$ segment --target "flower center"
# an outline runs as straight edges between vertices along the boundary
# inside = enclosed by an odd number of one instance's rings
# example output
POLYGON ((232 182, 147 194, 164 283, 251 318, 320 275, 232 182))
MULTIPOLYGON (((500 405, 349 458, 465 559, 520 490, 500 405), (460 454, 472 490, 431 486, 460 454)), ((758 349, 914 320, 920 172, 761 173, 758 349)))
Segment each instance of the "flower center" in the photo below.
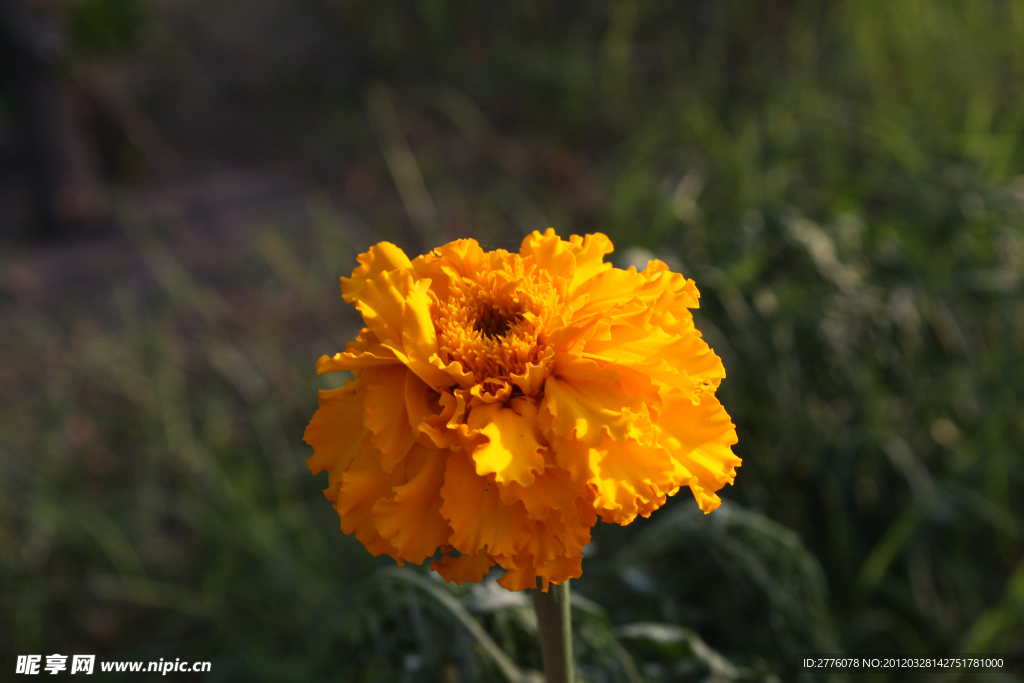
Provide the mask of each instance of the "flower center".
POLYGON ((546 339, 548 330, 556 328, 550 318, 560 314, 562 307, 556 289, 535 270, 525 271, 518 255, 505 255, 507 262, 502 267, 449 278, 447 300, 436 300, 433 318, 443 362, 459 362, 464 370, 473 374, 477 382, 493 384, 509 381, 514 375, 522 375, 530 364, 536 364, 549 354, 546 339))
MULTIPOLYGON (((516 310, 511 311, 483 303, 479 312, 473 324, 473 329, 488 337, 493 339, 504 336, 511 326, 523 320, 522 311, 516 310)), ((520 308, 517 304, 514 309, 520 308)))

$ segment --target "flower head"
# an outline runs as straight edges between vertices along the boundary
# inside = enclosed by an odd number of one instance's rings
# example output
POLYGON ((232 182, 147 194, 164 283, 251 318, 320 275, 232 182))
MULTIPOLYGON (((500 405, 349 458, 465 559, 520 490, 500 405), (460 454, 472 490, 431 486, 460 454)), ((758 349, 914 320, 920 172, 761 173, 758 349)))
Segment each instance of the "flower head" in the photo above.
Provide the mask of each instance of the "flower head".
POLYGON ((314 474, 328 470, 330 483, 324 494, 335 504, 344 533, 353 533, 372 552, 417 564, 443 551, 431 566, 450 582, 479 581, 495 563, 507 571, 499 583, 513 591, 581 576, 582 551, 598 518, 623 525, 658 508, 682 486, 688 486, 705 513, 720 505, 716 491, 733 480, 741 460, 732 453, 736 430, 714 393, 725 374, 723 364, 696 331, 690 309, 699 306, 696 285, 653 259, 644 271, 615 269, 603 260, 613 244, 601 233, 563 241, 550 229, 527 236, 517 254, 499 250, 486 252, 473 240, 457 240, 410 261, 400 249, 383 241, 358 258, 360 266, 341 281, 342 297, 360 311, 366 326, 344 352, 319 358, 318 373, 349 370, 356 378, 338 389, 320 392, 319 406, 303 437, 315 450, 307 464, 314 474))

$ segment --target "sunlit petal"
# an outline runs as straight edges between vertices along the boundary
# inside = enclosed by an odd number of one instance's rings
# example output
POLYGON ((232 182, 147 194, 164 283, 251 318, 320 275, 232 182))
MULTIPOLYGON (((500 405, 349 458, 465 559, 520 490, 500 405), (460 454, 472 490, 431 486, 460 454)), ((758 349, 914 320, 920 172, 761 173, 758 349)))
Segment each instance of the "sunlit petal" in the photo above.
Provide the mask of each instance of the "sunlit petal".
POLYGON ((724 408, 714 395, 705 394, 696 406, 688 397, 681 396, 666 402, 666 411, 660 422, 663 432, 662 441, 673 458, 693 476, 692 480, 687 482, 704 511, 709 512, 718 507, 720 500, 715 492, 734 481, 737 468, 742 462, 732 451, 731 446, 738 442, 735 428, 724 408))
POLYGON ((594 473, 591 482, 596 491, 595 508, 605 521, 627 524, 637 516, 646 502, 659 499, 662 495, 679 486, 672 481, 675 467, 669 452, 660 445, 644 445, 634 440, 614 441, 606 437, 599 448, 591 450, 591 468, 594 473))
POLYGON ((573 437, 592 446, 598 446, 605 434, 618 441, 631 437, 641 439, 650 424, 646 408, 640 399, 631 397, 615 382, 575 380, 566 381, 553 376, 545 382, 545 397, 540 408, 551 416, 551 429, 554 435, 566 438, 573 437))
POLYGON ((487 442, 478 446, 473 452, 477 475, 494 474, 498 483, 515 482, 522 486, 530 486, 534 481, 536 472, 544 469, 544 458, 541 452, 545 442, 537 424, 537 407, 527 400, 519 399, 511 402, 512 408, 506 408, 498 403, 484 403, 476 407, 470 412, 467 423, 470 429, 478 432, 487 438, 487 442))
POLYGON ((350 278, 341 277, 341 286, 343 299, 349 303, 354 303, 359 297, 367 281, 376 279, 383 272, 399 269, 408 269, 412 265, 402 250, 393 244, 386 242, 382 242, 370 248, 368 252, 359 255, 357 260, 361 265, 354 270, 350 278))
POLYGON ((481 477, 476 473, 473 461, 465 451, 456 451, 449 456, 445 478, 441 493, 444 502, 441 509, 442 514, 448 521, 453 531, 449 542, 462 553, 475 554, 485 549, 491 556, 503 555, 513 555, 528 542, 533 526, 522 503, 507 507, 501 501, 497 485, 491 477, 481 477))
POLYGON ((603 262, 604 257, 614 251, 612 243, 604 234, 596 233, 580 237, 574 234, 570 238, 569 250, 575 257, 575 271, 570 290, 575 290, 584 282, 598 274, 612 268, 612 264, 603 262))

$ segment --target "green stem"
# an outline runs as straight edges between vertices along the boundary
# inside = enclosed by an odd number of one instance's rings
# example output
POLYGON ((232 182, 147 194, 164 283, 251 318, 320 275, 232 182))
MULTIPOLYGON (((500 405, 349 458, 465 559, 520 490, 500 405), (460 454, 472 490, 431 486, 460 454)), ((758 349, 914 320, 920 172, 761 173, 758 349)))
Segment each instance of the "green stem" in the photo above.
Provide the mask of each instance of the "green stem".
POLYGON ((544 667, 547 683, 574 683, 574 669, 572 651, 572 638, 569 581, 559 585, 550 584, 548 593, 535 589, 531 591, 538 623, 544 667))

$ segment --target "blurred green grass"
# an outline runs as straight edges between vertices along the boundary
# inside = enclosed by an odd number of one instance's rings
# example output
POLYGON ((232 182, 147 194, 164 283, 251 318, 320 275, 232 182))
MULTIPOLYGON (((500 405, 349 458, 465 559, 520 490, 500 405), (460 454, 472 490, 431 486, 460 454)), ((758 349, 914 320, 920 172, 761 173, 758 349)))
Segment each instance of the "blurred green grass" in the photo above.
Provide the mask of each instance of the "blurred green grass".
MULTIPOLYGON (((359 323, 337 298, 337 277, 349 271, 368 234, 418 251, 462 235, 511 249, 529 229, 608 233, 623 266, 657 256, 696 280, 703 296, 698 325, 730 373, 719 394, 737 424, 744 463, 724 509, 703 519, 684 498, 628 528, 599 527, 576 590, 580 670, 589 680, 792 680, 794 652, 1004 653, 1024 651, 1024 469, 1020 445, 1024 439, 1024 157, 1024 1, 673 3, 631 0, 573 5, 421 1, 413 3, 317 2, 298 8, 268 2, 254 15, 226 0, 183 9, 129 4, 137 34, 162 37, 144 48, 118 46, 106 59, 140 59, 171 84, 139 95, 177 144, 208 145, 207 122, 188 129, 172 101, 209 55, 253 55, 245 46, 268 45, 249 70, 208 69, 195 107, 253 111, 238 130, 223 130, 225 159, 239 140, 300 154, 322 183, 339 181, 356 219, 318 202, 289 224, 254 224, 247 247, 212 274, 191 265, 174 242, 187 219, 155 219, 123 196, 119 222, 152 275, 152 288, 116 281, 83 309, 58 301, 41 310, 11 305, 4 311, 0 473, 0 651, 5 662, 22 653, 80 651, 123 660, 183 656, 214 661, 211 680, 496 680, 502 668, 436 590, 393 575, 338 529, 336 517, 303 465, 302 429, 315 407, 314 359, 339 349, 359 323), (322 23, 305 48, 272 46, 273 27, 280 16, 322 23), (332 70, 317 62, 318 41, 342 40, 357 58, 332 70)), ((539 669, 528 608, 486 586, 450 591, 516 666, 539 669)), ((113 42, 80 37, 83 56, 113 42)), ((963 676, 960 680, 1019 680, 1019 676, 963 676)))

